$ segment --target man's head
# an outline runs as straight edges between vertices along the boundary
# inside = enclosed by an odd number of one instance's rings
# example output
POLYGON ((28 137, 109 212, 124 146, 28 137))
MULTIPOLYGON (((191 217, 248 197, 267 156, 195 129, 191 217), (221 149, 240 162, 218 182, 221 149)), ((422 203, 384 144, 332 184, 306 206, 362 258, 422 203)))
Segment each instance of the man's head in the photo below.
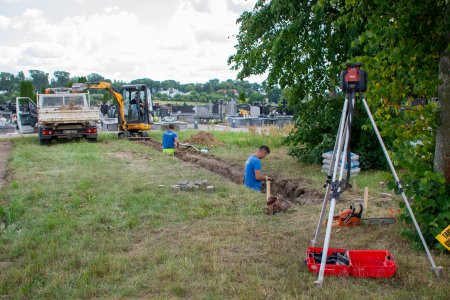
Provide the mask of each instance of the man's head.
POLYGON ((258 158, 263 159, 268 155, 270 154, 270 150, 268 146, 264 145, 263 145, 258 149, 257 154, 258 158))
POLYGON ((171 130, 174 130, 175 128, 174 124, 170 123, 172 124, 169 124, 168 128, 171 130))

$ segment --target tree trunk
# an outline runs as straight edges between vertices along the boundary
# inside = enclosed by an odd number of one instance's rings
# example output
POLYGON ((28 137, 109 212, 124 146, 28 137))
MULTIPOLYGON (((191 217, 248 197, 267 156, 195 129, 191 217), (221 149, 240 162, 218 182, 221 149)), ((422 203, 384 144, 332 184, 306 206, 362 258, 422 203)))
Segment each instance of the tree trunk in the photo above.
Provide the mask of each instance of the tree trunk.
MULTIPOLYGON (((450 77, 450 52, 448 46, 450 42, 450 32, 444 32, 444 38, 447 44, 446 50, 442 53, 439 64, 439 79, 443 80, 438 92, 438 96, 440 107, 440 117, 441 123, 436 134, 436 143, 434 163, 434 171, 443 173, 446 179, 446 182, 450 184, 450 77)), ((444 15, 444 28, 448 30, 449 26, 450 3, 447 3, 444 15)))
POLYGON ((449 76, 450 70, 450 52, 446 51, 443 54, 440 59, 439 68, 439 78, 443 81, 439 89, 438 95, 440 107, 440 117, 441 123, 437 131, 436 138, 436 143, 434 163, 434 170, 443 173, 446 179, 447 183, 450 183, 450 80, 449 76))

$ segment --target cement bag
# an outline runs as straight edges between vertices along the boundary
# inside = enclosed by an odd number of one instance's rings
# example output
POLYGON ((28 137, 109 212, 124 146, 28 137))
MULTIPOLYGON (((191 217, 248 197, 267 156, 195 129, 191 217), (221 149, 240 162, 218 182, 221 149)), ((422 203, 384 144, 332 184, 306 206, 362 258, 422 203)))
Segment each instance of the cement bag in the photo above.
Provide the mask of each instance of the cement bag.
MULTIPOLYGON (((351 163, 351 168, 355 168, 360 166, 360 165, 359 161, 355 160, 352 160, 351 163)), ((325 165, 331 165, 331 159, 325 159, 321 162, 325 165)), ((348 162, 346 165, 346 170, 348 167, 348 162)), ((341 165, 341 162, 338 164, 341 165)))
MULTIPOLYGON (((327 152, 326 152, 322 154, 322 158, 331 160, 332 159, 333 151, 329 151, 327 152)), ((359 155, 356 154, 351 152, 351 158, 352 162, 354 160, 359 160, 359 155)))

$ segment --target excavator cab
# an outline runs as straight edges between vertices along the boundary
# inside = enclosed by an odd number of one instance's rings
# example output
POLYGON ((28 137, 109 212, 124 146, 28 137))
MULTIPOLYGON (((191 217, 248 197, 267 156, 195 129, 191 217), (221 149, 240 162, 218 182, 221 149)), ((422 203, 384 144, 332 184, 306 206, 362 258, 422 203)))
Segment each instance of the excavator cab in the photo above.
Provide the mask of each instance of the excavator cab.
POLYGON ((134 84, 132 85, 125 85, 121 87, 120 92, 122 96, 123 106, 124 112, 124 116, 128 129, 130 132, 150 129, 150 125, 153 121, 152 111, 153 107, 152 103, 151 94, 148 88, 145 84, 134 84))

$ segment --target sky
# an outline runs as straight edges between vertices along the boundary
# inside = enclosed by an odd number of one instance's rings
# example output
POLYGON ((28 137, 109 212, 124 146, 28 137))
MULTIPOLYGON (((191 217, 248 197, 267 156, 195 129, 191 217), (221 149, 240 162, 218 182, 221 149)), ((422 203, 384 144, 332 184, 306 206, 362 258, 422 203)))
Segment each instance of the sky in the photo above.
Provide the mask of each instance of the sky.
MULTIPOLYGON (((67 71, 73 76, 85 76, 91 73, 98 73, 109 79, 128 81, 139 78, 150 78, 154 80, 174 79, 182 83, 203 82, 216 78, 220 80, 236 79, 237 71, 231 71, 226 59, 235 52, 236 37, 240 27, 235 22, 242 12, 252 10, 255 0, 0 0, 0 71, 16 74, 22 70, 27 75, 28 70, 35 69, 50 73, 50 79, 54 71, 67 71)), ((247 79, 254 82, 260 82, 264 80, 261 75, 247 79)))

